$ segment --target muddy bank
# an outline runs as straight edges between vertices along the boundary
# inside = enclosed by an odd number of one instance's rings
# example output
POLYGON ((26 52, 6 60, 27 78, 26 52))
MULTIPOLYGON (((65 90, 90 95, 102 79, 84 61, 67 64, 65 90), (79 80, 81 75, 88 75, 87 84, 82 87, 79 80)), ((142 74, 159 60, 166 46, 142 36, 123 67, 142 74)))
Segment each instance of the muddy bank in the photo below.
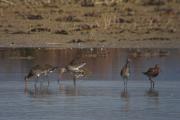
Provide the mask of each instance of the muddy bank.
POLYGON ((107 4, 108 3, 96 4, 92 3, 88 5, 77 2, 68 3, 60 3, 59 1, 55 1, 51 3, 42 3, 36 2, 36 4, 26 2, 21 2, 5 3, 1 1, 0 8, 0 47, 56 47, 60 48, 75 47, 101 47, 142 48, 180 48, 180 22, 180 4, 175 2, 171 2, 160 4, 151 3, 141 4, 135 4, 131 2, 122 2, 107 4))

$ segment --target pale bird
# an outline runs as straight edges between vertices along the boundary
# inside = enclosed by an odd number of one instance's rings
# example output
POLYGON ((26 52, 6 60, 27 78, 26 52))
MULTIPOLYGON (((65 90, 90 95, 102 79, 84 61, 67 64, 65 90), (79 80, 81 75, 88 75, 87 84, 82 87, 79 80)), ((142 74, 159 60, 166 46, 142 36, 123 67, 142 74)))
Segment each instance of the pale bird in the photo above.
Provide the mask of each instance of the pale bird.
POLYGON ((127 81, 129 80, 130 72, 130 59, 127 59, 126 63, 122 68, 120 74, 123 79, 124 83, 124 87, 127 88, 127 81))

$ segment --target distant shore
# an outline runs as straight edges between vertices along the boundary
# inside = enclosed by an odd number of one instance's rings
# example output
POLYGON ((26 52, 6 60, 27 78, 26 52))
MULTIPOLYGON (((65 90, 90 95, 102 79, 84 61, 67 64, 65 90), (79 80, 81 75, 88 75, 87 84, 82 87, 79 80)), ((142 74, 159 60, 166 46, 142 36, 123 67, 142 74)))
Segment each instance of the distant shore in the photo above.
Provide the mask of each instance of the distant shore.
POLYGON ((155 40, 157 41, 149 40, 125 40, 117 41, 113 40, 109 42, 102 42, 104 43, 98 42, 86 42, 72 43, 60 42, 56 39, 50 41, 52 42, 49 42, 49 40, 40 40, 39 39, 37 43, 36 41, 38 40, 25 40, 27 41, 25 43, 23 38, 21 41, 20 39, 16 40, 5 40, 4 43, 1 39, 0 44, 0 48, 180 48, 180 40, 155 40))

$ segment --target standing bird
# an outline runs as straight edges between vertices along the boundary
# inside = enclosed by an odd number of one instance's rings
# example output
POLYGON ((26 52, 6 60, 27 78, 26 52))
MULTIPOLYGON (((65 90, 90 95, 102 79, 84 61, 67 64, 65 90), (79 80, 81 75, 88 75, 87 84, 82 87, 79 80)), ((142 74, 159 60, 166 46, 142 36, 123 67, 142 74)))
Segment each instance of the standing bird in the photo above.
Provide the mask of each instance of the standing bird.
POLYGON ((151 88, 154 88, 155 81, 151 78, 153 78, 158 76, 160 72, 160 67, 157 63, 155 66, 156 67, 150 68, 145 72, 142 73, 147 76, 149 79, 151 84, 151 88))
POLYGON ((126 63, 121 70, 120 74, 123 79, 124 83, 124 88, 128 89, 127 88, 127 81, 129 80, 130 72, 130 59, 127 59, 126 63))
POLYGON ((61 76, 66 72, 70 73, 71 75, 72 73, 74 84, 75 86, 76 82, 76 78, 77 79, 84 76, 85 75, 85 71, 82 69, 86 64, 87 63, 83 63, 79 65, 74 65, 70 64, 63 68, 61 68, 60 72, 60 76, 61 76))
POLYGON ((55 67, 51 65, 46 64, 46 65, 43 66, 37 65, 33 67, 32 68, 28 74, 29 75, 25 76, 25 79, 26 81, 32 79, 32 78, 36 78, 36 79, 42 76, 47 76, 51 73, 58 69, 58 67, 55 67))
MULTIPOLYGON (((31 79, 35 79, 35 88, 36 86, 37 81, 38 83, 39 78, 43 76, 48 77, 48 75, 58 69, 58 67, 55 67, 51 65, 47 64, 43 65, 44 66, 37 65, 33 67, 32 68, 28 74, 29 75, 25 76, 25 80, 26 82, 31 79)), ((49 85, 49 78, 48 80, 48 87, 49 85)))

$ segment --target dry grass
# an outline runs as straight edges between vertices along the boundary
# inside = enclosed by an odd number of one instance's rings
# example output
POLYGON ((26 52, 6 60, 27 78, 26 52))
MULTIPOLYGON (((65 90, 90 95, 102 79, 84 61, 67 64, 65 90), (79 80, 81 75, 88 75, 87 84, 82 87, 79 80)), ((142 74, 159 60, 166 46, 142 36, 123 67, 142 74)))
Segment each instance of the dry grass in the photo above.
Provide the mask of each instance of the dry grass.
MULTIPOLYGON (((21 4, 10 6, 10 5, 0 11, 0 15, 4 17, 0 17, 0 29, 1 39, 5 39, 7 36, 12 38, 17 37, 17 40, 21 39, 21 36, 23 36, 23 40, 27 38, 28 39, 39 39, 37 40, 46 39, 56 42, 57 38, 60 41, 70 41, 75 38, 79 38, 83 41, 89 40, 100 41, 102 40, 107 41, 110 39, 114 40, 125 39, 123 38, 130 39, 128 38, 134 39, 135 37, 141 39, 142 37, 153 36, 157 37, 166 35, 171 38, 178 38, 180 30, 180 26, 179 22, 180 16, 179 17, 180 10, 178 6, 180 4, 171 3, 161 6, 151 5, 147 6, 132 4, 130 0, 127 3, 124 1, 108 1, 109 5, 96 5, 92 7, 81 7, 81 0, 71 0, 71 3, 65 0, 54 0, 57 2, 45 3, 40 3, 44 0, 41 0, 36 3, 32 3, 28 2, 27 5, 21 4), (166 8, 171 8, 175 13, 166 13, 166 8), (38 31, 27 35, 23 34, 31 30, 38 31), (109 4, 111 2, 118 2, 115 6, 109 4), (155 11, 154 8, 160 8, 159 11, 155 11), (68 35, 61 35, 66 33, 67 31, 68 35), (51 34, 55 32, 55 30, 57 34, 51 34), (17 33, 13 35, 9 33, 17 33), (7 26, 12 25, 12 28, 7 26), (44 29, 48 27, 48 30, 44 29)), ((19 0, 11 0, 15 2, 19 0)), ((36 2, 36 0, 32 0, 32 2, 36 2)), ((95 3, 100 1, 92 1, 95 3)), ((100 0, 104 3, 106 1, 100 0)))
POLYGON ((97 20, 96 23, 97 25, 102 28, 106 30, 110 28, 112 25, 113 24, 115 23, 116 18, 116 14, 112 13, 114 14, 103 14, 101 18, 100 20, 99 18, 99 23, 97 20))

